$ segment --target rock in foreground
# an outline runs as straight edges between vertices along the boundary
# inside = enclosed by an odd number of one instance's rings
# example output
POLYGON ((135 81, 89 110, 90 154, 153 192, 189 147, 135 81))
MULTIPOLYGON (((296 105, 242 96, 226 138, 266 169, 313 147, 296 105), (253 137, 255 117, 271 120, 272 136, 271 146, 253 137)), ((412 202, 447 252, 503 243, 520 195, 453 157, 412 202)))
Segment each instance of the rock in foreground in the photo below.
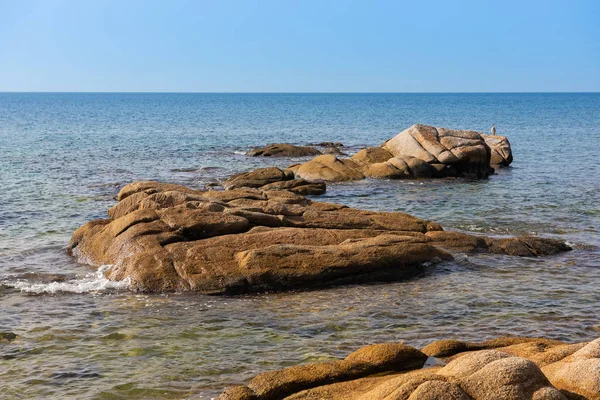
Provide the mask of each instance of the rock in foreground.
POLYGON ((342 360, 291 367, 283 370, 263 373, 250 380, 247 386, 235 386, 226 389, 218 400, 261 400, 282 399, 307 400, 312 399, 349 400, 385 400, 398 399, 421 400, 535 400, 600 399, 600 339, 587 343, 571 344, 545 339, 504 337, 481 343, 471 343, 455 341, 434 342, 420 351, 409 346, 397 343, 372 345, 361 348, 342 360), (445 365, 422 368, 428 356, 442 357, 435 350, 442 350, 447 358, 442 361, 445 365))
POLYGON ((177 185, 153 182, 137 182, 123 187, 118 196, 119 203, 108 210, 109 218, 89 222, 74 233, 68 249, 80 262, 95 266, 108 265, 107 277, 112 280, 130 279, 131 290, 147 292, 192 291, 207 294, 243 293, 321 287, 340 284, 404 279, 420 272, 424 264, 453 258, 447 251, 488 252, 524 256, 546 255, 570 249, 564 243, 556 240, 529 237, 497 239, 443 231, 439 224, 397 212, 377 212, 354 209, 342 205, 313 201, 287 190, 281 190, 275 181, 273 190, 247 188, 222 191, 200 191, 177 185))

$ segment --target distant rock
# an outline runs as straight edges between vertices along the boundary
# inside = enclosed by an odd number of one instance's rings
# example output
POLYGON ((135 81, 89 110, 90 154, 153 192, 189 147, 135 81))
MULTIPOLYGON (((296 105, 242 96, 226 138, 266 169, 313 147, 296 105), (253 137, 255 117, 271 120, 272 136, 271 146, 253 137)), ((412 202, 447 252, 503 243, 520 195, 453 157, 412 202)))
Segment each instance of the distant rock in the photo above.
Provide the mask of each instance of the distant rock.
MULTIPOLYGON (((540 256, 568 250, 568 246, 557 240, 526 237, 499 239, 443 231, 439 224, 398 212, 378 212, 355 209, 337 204, 312 201, 297 193, 325 190, 324 184, 313 184, 299 179, 270 182, 259 189, 245 187, 222 191, 200 191, 177 185, 147 181, 136 182, 124 187, 117 196, 119 202, 108 210, 109 219, 90 221, 74 233, 67 250, 80 262, 95 266, 110 265, 105 275, 112 280, 130 279, 130 290, 146 292, 191 291, 206 294, 228 294, 326 287, 340 284, 398 280, 413 276, 421 271, 424 264, 453 258, 447 251, 484 252, 522 256, 540 256)), ((279 179, 284 172, 276 168, 263 170, 243 177, 251 181, 279 179)))
POLYGON ((384 400, 397 399, 420 400, 535 400, 600 399, 599 347, 600 339, 587 343, 570 344, 546 339, 509 337, 496 339, 480 343, 449 341, 441 345, 436 342, 419 351, 409 346, 395 343, 372 345, 361 348, 342 360, 290 367, 282 370, 263 373, 251 379, 247 385, 227 388, 218 400, 240 400, 244 399, 265 400, 275 399, 304 400, 318 399, 341 400, 384 400), (427 349, 446 347, 451 342, 463 343, 451 353, 452 357, 444 360, 448 364, 422 368, 428 353, 427 349))
MULTIPOLYGON (((507 166, 513 161, 510 145, 506 137, 487 135, 479 132, 449 129, 417 124, 412 126, 387 141, 380 147, 371 147, 363 149, 348 159, 320 156, 295 168, 295 172, 305 180, 342 181, 363 179, 365 177, 385 179, 433 178, 460 177, 479 179, 486 178, 495 171, 493 167, 507 166)), ((341 155, 333 151, 332 155, 341 155)))
POLYGON ((494 167, 504 167, 508 166, 512 163, 513 159, 512 152, 510 144, 508 140, 505 136, 482 134, 481 135, 484 139, 486 143, 491 149, 490 161, 490 165, 494 167))
POLYGON ((255 157, 259 156, 268 157, 303 157, 314 156, 322 154, 319 150, 311 146, 300 146, 282 143, 283 144, 271 144, 261 148, 256 148, 247 152, 246 155, 255 157))
POLYGON ((307 144, 307 146, 322 147, 330 148, 333 147, 344 147, 344 145, 340 142, 320 142, 316 143, 311 143, 307 144))

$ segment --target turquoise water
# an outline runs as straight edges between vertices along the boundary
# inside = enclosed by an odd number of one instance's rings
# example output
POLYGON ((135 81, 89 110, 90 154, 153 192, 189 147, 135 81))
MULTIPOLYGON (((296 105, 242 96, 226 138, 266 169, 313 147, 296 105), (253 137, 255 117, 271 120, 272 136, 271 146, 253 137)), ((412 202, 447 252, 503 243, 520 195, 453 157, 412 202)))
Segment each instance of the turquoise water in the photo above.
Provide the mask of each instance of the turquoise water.
POLYGON ((586 340, 600 336, 597 308, 600 304, 600 162, 600 94, 0 94, 0 332, 15 332, 17 340, 0 342, 0 398, 212 398, 226 385, 240 383, 260 371, 343 355, 364 344, 396 339, 418 347, 438 338, 484 339, 505 334, 542 335, 570 341, 586 340), (349 154, 366 145, 377 145, 414 123, 487 131, 493 122, 512 143, 515 163, 485 181, 366 181, 329 185, 323 200, 369 209, 403 211, 441 223, 445 228, 492 235, 535 234, 566 239, 576 247, 574 252, 542 259, 458 255, 457 260, 431 269, 417 279, 401 283, 345 287, 320 291, 221 298, 188 295, 136 295, 107 282, 86 266, 78 265, 63 252, 72 232, 86 221, 103 217, 120 187, 134 180, 149 179, 179 183, 198 188, 236 172, 266 165, 288 166, 298 160, 248 158, 242 154, 250 147, 272 142, 305 143, 340 140, 349 154))

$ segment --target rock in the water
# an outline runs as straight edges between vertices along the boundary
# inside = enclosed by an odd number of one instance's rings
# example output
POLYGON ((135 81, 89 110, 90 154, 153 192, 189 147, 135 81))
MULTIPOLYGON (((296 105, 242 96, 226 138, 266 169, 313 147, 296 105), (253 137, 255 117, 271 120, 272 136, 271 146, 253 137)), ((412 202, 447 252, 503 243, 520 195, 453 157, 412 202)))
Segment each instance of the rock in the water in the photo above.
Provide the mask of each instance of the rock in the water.
POLYGON ((539 400, 600 399, 598 364, 600 338, 591 343, 571 344, 546 339, 528 338, 498 338, 487 342, 473 343, 446 340, 433 343, 425 348, 444 347, 453 343, 454 350, 458 351, 446 365, 421 368, 425 359, 423 353, 404 345, 394 344, 368 346, 358 350, 343 360, 292 367, 259 375, 250 381, 246 387, 238 386, 226 389, 219 399, 254 399, 258 400, 285 398, 291 400, 329 399, 334 400, 388 400, 392 399, 427 400, 539 400), (487 346, 496 350, 474 350, 487 346), (548 362, 540 368, 541 358, 548 362), (237 398, 233 394, 240 393, 237 398))
POLYGON ((363 179, 364 175, 359 171, 349 162, 341 160, 329 154, 319 156, 308 162, 299 166, 295 172, 295 176, 309 181, 346 181, 363 179))
POLYGON ((486 143, 491 149, 491 154, 490 165, 497 167, 504 167, 508 166, 512 163, 513 159, 511 147, 508 139, 504 136, 490 135, 481 133, 481 135, 484 139, 486 143))
MULTIPOLYGON (((530 256, 542 255, 569 249, 563 242, 548 239, 528 238, 493 239, 443 231, 438 224, 398 212, 379 212, 359 210, 335 204, 312 201, 298 194, 303 191, 325 190, 324 186, 297 180, 273 182, 259 189, 244 188, 221 191, 196 191, 183 186, 151 182, 138 182, 125 186, 118 195, 119 203, 108 210, 109 219, 93 221, 79 228, 73 235, 68 250, 81 262, 96 266, 111 265, 106 276, 112 280, 130 279, 130 289, 144 292, 191 291, 208 294, 239 293, 321 287, 340 284, 403 279, 420 272, 422 264, 452 258, 444 249, 530 256)), ((276 169, 266 176, 280 176, 283 171, 276 169)))
POLYGON ((261 148, 256 148, 247 152, 246 155, 252 156, 275 157, 302 157, 315 156, 321 154, 319 150, 311 146, 300 146, 282 143, 284 144, 271 144, 261 148))
POLYGON ((490 150, 481 133, 472 131, 454 130, 417 124, 412 126, 386 142, 383 147, 396 157, 404 159, 411 157, 429 164, 453 165, 458 176, 477 178, 485 178, 494 171, 490 166, 490 150))
POLYGON ((307 146, 324 147, 328 148, 335 147, 344 147, 344 145, 340 142, 321 142, 317 143, 311 143, 307 144, 307 146))
POLYGON ((306 163, 294 167, 294 173, 309 181, 341 181, 361 179, 365 177, 391 179, 464 177, 471 178, 486 178, 495 171, 491 166, 508 166, 513 161, 510 145, 506 137, 486 135, 480 132, 449 129, 417 124, 412 126, 387 141, 380 147, 369 147, 361 150, 348 159, 320 156, 306 163))
POLYGON ((326 184, 323 182, 309 182, 305 180, 301 179, 293 179, 293 180, 277 182, 265 185, 259 188, 262 190, 287 190, 293 193, 304 196, 311 195, 323 195, 326 191, 326 184))
POLYGON ((273 183, 287 180, 286 174, 280 169, 276 167, 268 167, 266 168, 262 168, 245 173, 241 173, 233 175, 226 180, 222 185, 227 189, 236 189, 245 187, 248 188, 258 188, 273 183))
POLYGON ((0 332, 0 343, 5 342, 9 343, 13 341, 17 338, 17 335, 15 333, 11 332, 0 332))

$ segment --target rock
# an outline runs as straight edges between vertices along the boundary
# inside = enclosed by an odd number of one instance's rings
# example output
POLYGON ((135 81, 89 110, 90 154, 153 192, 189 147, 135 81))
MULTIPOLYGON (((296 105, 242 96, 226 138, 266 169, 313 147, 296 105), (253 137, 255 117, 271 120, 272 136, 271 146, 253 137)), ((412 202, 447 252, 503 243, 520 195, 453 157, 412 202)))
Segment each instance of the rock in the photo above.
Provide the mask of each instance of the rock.
POLYGON ((295 172, 295 176, 309 181, 346 181, 363 179, 364 175, 356 169, 349 163, 339 159, 332 155, 327 154, 319 156, 308 162, 299 166, 295 172))
POLYGON ((400 344, 383 344, 364 347, 351 354, 343 360, 293 367, 278 371, 273 371, 258 375, 249 382, 248 387, 259 399, 280 399, 298 392, 332 382, 341 382, 383 372, 408 370, 422 367, 427 357, 416 349, 400 344))
POLYGON ((0 332, 0 343, 9 343, 13 341, 17 338, 17 335, 15 333, 11 332, 0 332))
MULTIPOLYGON (((105 275, 112 280, 130 279, 130 290, 146 292, 191 291, 207 294, 227 294, 323 287, 342 284, 405 279, 420 272, 423 264, 452 258, 446 250, 472 251, 531 256, 547 254, 568 249, 564 243, 551 239, 528 238, 493 239, 443 231, 439 224, 398 212, 378 212, 353 209, 342 205, 312 201, 294 192, 325 190, 323 185, 297 180, 273 182, 258 189, 244 188, 221 191, 198 191, 181 186, 151 182, 137 182, 123 188, 119 194, 120 202, 108 210, 109 219, 91 221, 74 232, 68 251, 81 262, 95 266, 111 265, 105 275)), ((275 169, 268 176, 281 176, 281 170, 275 169)))
POLYGON ((287 190, 293 193, 298 194, 303 196, 310 195, 323 195, 326 191, 326 184, 323 182, 309 182, 303 179, 293 179, 293 180, 277 182, 265 185, 259 189, 266 191, 271 190, 287 190))
POLYGON ((472 398, 464 392, 458 384, 451 382, 446 382, 435 380, 431 380, 421 384, 412 392, 408 398, 408 400, 471 400, 472 398))
MULTIPOLYGON (((443 367, 436 366, 424 368, 425 355, 409 346, 397 344, 370 345, 356 351, 343 360, 297 366, 261 374, 250 380, 245 391, 237 387, 227 388, 220 399, 234 399, 224 396, 235 391, 241 393, 240 399, 277 399, 284 398, 292 400, 326 399, 337 400, 385 400, 396 399, 425 400, 429 399, 468 400, 504 399, 509 400, 563 400, 579 398, 596 399, 600 396, 600 389, 597 385, 599 377, 595 364, 580 364, 577 369, 564 371, 566 364, 585 360, 598 360, 600 339, 593 342, 571 345, 553 340, 534 338, 499 338, 476 344, 479 346, 505 346, 492 350, 473 351, 463 350, 457 354, 443 367), (536 363, 524 356, 516 356, 508 351, 521 352, 535 357, 545 350, 552 351, 566 346, 580 348, 576 352, 555 361, 541 369, 536 363), (556 378, 556 384, 547 372, 563 371, 562 380, 556 378), (560 391, 554 386, 565 385, 560 391)), ((436 343, 462 343, 461 348, 471 347, 472 343, 445 340, 436 343)))
POLYGON ((592 400, 600 400, 600 338, 598 338, 567 357, 544 366, 542 370, 552 384, 568 397, 577 398, 581 397, 592 400))
POLYGON ((357 164, 364 169, 368 168, 371 165, 377 163, 382 163, 387 161, 394 156, 391 153, 384 149, 380 147, 370 147, 361 150, 351 157, 351 160, 357 164))
MULTIPOLYGON (((503 358, 490 362, 475 372, 461 379, 460 384, 461 388, 471 397, 479 400, 493 400, 497 399, 516 400, 528 400, 532 398, 534 393, 540 389, 544 388, 551 389, 547 379, 539 368, 532 362, 523 358, 517 357, 503 358)), ((470 355, 466 355, 462 357, 467 357, 470 355)), ((475 352, 474 356, 478 356, 475 352)))
MULTIPOLYGON (((506 137, 486 135, 480 132, 449 129, 417 124, 412 126, 384 143, 381 147, 369 147, 361 150, 348 159, 320 156, 304 164, 293 166, 295 174, 309 181, 341 181, 361 179, 365 177, 385 179, 432 178, 462 177, 479 179, 487 177, 495 171, 490 165, 505 166, 513 162, 510 145, 506 137)), ((339 154, 336 149, 331 154, 339 154)))
POLYGON ((335 147, 344 147, 344 145, 340 142, 321 142, 317 143, 311 143, 307 144, 307 146, 324 147, 328 148, 335 147))
POLYGON ((383 148, 395 156, 404 159, 408 156, 422 161, 427 164, 434 164, 451 165, 455 167, 457 175, 472 178, 485 178, 494 171, 490 167, 490 150, 484 139, 480 133, 472 131, 453 130, 444 128, 437 128, 430 126, 417 124, 412 126, 384 143, 383 148))
MULTIPOLYGON (((448 357, 462 352, 489 349, 507 348, 509 346, 517 345, 525 343, 534 343, 537 345, 551 346, 563 344, 562 342, 551 340, 535 338, 519 337, 501 337, 501 338, 480 342, 465 342, 457 340, 442 340, 436 341, 423 348, 422 351, 430 357, 448 357)), ((520 352, 514 355, 521 355, 520 352)))
POLYGON ((322 149, 322 153, 325 154, 330 154, 338 156, 343 156, 347 155, 347 154, 341 151, 339 147, 326 147, 322 149))
POLYGON ((321 154, 319 150, 311 146, 300 146, 289 144, 271 144, 261 148, 256 148, 247 152, 246 155, 256 157, 256 156, 271 157, 273 156, 278 157, 302 157, 315 156, 321 154))
POLYGON ((229 190, 245 187, 254 188, 258 188, 265 185, 276 182, 285 181, 287 178, 286 174, 281 169, 274 167, 269 167, 267 168, 261 168, 250 172, 237 174, 233 175, 226 180, 223 184, 224 187, 229 190))
POLYGON ((504 167, 508 166, 512 163, 513 159, 511 147, 508 139, 504 136, 491 135, 480 133, 491 150, 491 154, 490 165, 497 167, 504 167))

